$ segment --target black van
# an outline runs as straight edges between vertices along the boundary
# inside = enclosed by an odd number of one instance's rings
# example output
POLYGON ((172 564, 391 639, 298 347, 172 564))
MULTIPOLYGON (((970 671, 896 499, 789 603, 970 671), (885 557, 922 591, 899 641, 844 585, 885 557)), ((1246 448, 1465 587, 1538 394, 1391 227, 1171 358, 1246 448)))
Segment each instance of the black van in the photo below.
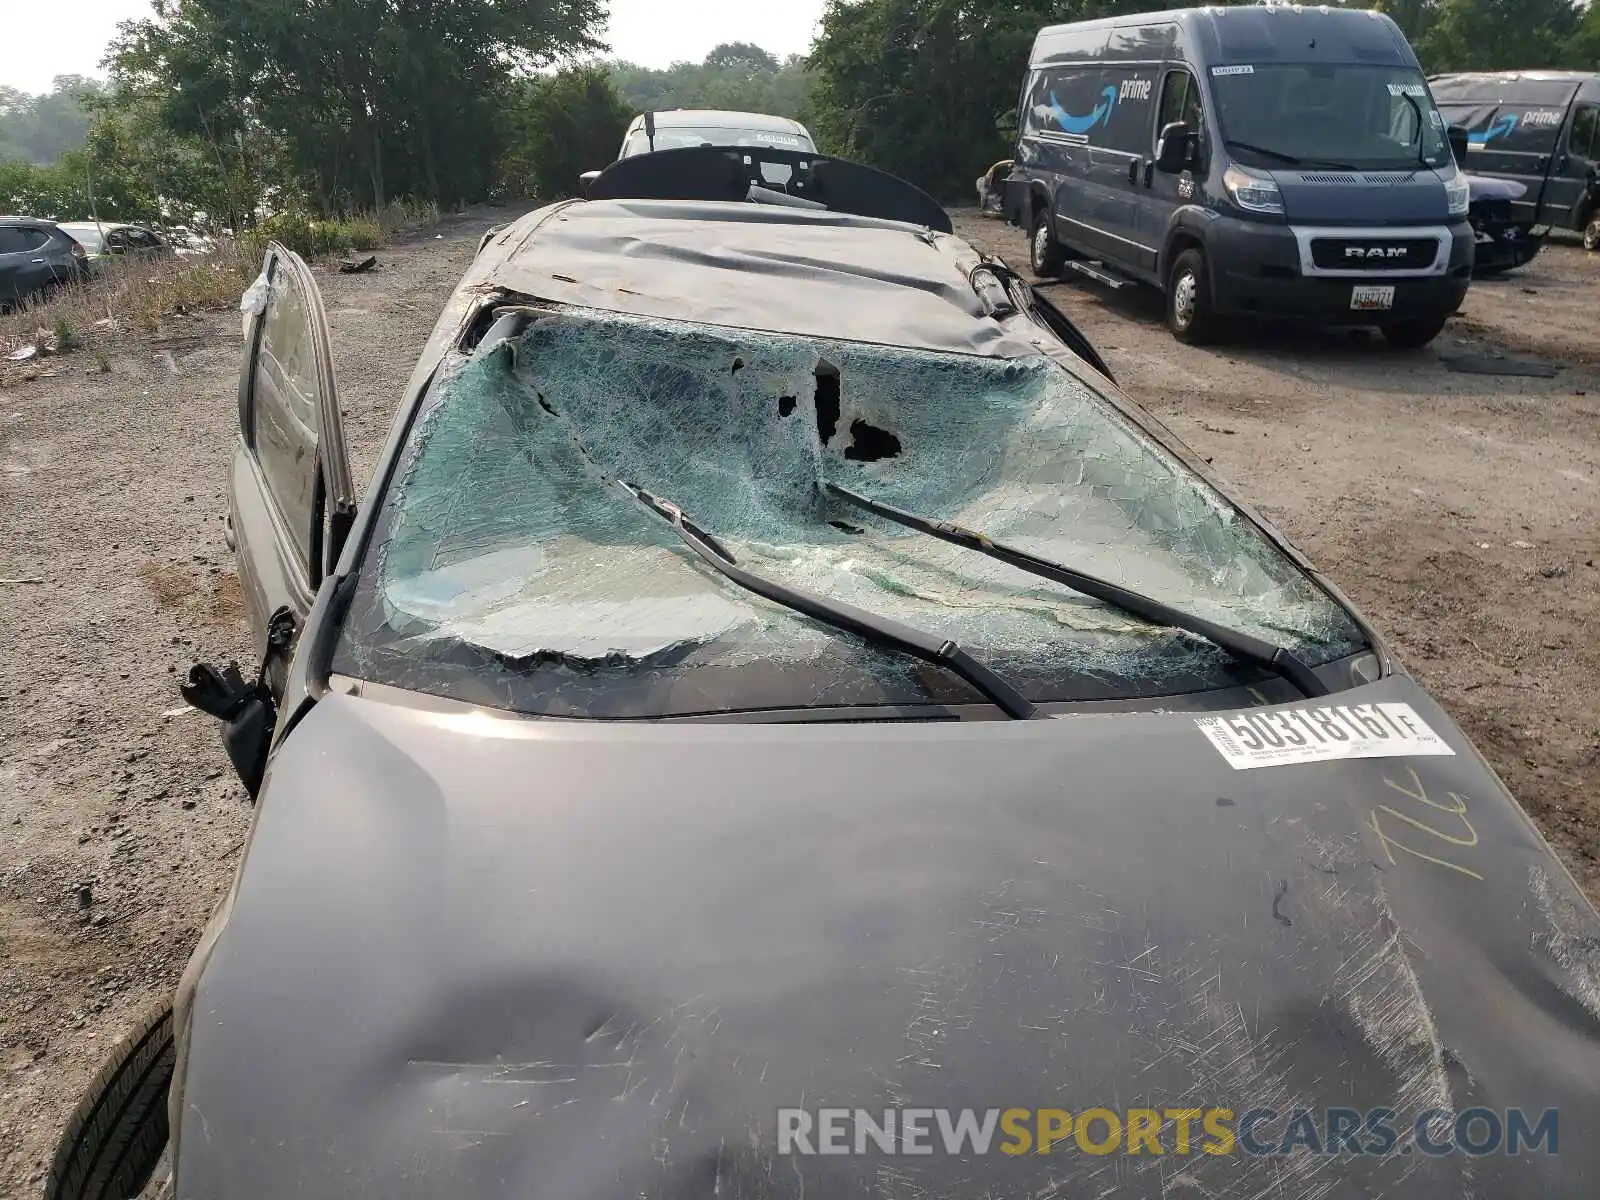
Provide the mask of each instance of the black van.
POLYGON ((1467 167, 1472 173, 1513 180, 1526 186, 1525 194, 1511 201, 1514 216, 1529 227, 1552 226, 1585 231, 1600 209, 1600 73, 1525 71, 1434 76, 1428 82, 1444 118, 1469 130, 1467 167))
POLYGON ((1038 33, 1020 103, 1016 166, 1007 185, 1007 216, 1030 232, 1034 272, 1053 275, 1066 264, 1111 285, 1137 278, 1165 289, 1168 327, 1181 341, 1204 341, 1228 315, 1255 313, 1380 327, 1388 340, 1403 347, 1428 343, 1460 305, 1470 282, 1474 241, 1467 219, 1468 189, 1413 51, 1393 21, 1378 12, 1272 5, 1176 10, 1049 27, 1038 33))

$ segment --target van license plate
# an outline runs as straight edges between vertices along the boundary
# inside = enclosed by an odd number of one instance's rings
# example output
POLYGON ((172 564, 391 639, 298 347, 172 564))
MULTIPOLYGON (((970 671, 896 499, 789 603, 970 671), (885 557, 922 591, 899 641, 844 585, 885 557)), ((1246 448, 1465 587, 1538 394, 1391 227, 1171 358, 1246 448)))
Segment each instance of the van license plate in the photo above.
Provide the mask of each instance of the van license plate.
POLYGON ((1392 309, 1395 293, 1395 286, 1357 286, 1352 289, 1350 306, 1352 310, 1363 311, 1384 311, 1392 309))

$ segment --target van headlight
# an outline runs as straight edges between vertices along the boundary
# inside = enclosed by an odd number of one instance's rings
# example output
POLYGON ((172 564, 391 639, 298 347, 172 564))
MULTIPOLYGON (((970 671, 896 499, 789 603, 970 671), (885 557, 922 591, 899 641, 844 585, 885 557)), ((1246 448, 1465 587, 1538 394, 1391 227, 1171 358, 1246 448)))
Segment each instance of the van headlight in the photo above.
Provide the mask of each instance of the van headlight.
POLYGON ((1458 169, 1453 174, 1444 178, 1443 182, 1447 200, 1447 213, 1453 217, 1466 215, 1469 209, 1470 197, 1470 188, 1466 174, 1458 169))
POLYGON ((1240 208, 1254 212, 1281 214, 1285 211, 1280 190, 1273 178, 1231 165, 1224 172, 1223 181, 1228 194, 1240 208))

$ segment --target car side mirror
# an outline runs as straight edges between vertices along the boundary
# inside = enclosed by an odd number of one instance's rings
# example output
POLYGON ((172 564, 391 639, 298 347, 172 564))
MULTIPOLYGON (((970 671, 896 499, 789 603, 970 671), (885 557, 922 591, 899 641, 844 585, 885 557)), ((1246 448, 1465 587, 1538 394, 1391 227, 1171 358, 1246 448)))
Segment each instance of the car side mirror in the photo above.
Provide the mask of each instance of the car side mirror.
POLYGON ((580 192, 583 196, 587 197, 590 187, 594 181, 599 178, 601 171, 597 170, 590 170, 582 173, 579 177, 579 182, 580 192))
POLYGON ((1193 132, 1185 121, 1170 122, 1163 127, 1159 136, 1156 150, 1155 165, 1162 173, 1175 174, 1190 166, 1193 132))
POLYGON ((1467 126, 1451 124, 1448 128, 1447 139, 1457 164, 1464 169, 1466 165, 1469 142, 1469 130, 1467 126))

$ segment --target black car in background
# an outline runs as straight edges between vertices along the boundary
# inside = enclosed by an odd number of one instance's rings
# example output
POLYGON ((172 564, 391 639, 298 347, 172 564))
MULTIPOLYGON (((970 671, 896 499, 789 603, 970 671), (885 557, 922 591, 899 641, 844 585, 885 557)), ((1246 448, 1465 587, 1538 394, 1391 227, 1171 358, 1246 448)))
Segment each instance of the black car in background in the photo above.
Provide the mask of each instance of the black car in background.
POLYGON ((62 284, 87 278, 87 253, 81 245, 51 221, 25 217, 0 217, 0 307, 7 307, 62 284))

